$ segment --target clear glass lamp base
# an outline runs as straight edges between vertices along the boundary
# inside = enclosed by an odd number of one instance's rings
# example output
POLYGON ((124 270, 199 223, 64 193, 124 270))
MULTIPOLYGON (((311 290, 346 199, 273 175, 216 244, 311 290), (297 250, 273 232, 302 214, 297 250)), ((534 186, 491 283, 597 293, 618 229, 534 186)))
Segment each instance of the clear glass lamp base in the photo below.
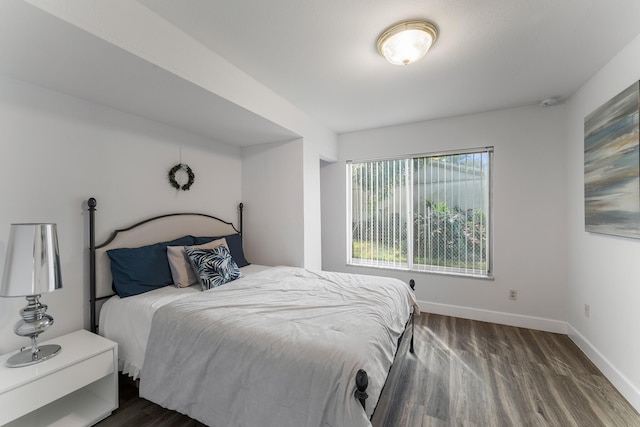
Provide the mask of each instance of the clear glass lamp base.
POLYGON ((62 348, 58 345, 52 344, 37 346, 38 351, 34 354, 31 347, 27 347, 18 353, 10 357, 6 362, 6 367, 22 367, 38 363, 51 358, 58 354, 62 348))

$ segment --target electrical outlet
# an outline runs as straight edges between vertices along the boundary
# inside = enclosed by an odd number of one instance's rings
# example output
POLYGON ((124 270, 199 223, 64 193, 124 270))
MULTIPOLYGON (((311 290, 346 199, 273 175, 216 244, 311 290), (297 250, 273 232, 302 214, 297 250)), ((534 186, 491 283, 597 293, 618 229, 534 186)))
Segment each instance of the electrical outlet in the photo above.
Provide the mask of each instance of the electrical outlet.
POLYGON ((585 304, 584 307, 584 316, 587 318, 591 317, 590 316, 590 306, 589 304, 585 304))
POLYGON ((508 298, 511 300, 517 300, 517 290, 509 290, 509 294, 508 298))

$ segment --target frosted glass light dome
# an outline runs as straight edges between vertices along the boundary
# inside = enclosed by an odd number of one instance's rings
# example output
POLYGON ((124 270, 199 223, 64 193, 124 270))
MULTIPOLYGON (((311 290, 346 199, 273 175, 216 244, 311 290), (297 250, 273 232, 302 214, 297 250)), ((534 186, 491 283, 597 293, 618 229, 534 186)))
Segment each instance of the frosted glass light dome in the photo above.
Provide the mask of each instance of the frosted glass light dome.
POLYGON ((434 24, 428 21, 413 20, 411 21, 404 21, 393 25, 381 33, 377 41, 377 48, 379 53, 387 59, 390 63, 398 65, 407 65, 416 61, 423 57, 437 38, 437 30, 434 24))

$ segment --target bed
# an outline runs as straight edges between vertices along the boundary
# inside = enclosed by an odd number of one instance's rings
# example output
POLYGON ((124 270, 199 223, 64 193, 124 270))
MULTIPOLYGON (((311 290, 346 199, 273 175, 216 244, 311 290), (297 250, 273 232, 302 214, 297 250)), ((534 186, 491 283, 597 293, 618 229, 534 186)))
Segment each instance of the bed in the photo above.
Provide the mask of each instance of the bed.
POLYGON ((200 214, 172 214, 153 218, 114 232, 103 244, 95 245, 95 213, 97 202, 93 198, 88 201, 90 217, 90 239, 91 325, 93 330, 119 344, 119 369, 140 381, 140 396, 167 408, 178 411, 211 426, 266 426, 371 427, 370 421, 401 339, 407 330, 411 331, 411 352, 413 348, 412 319, 418 310, 411 286, 396 279, 310 270, 286 266, 268 267, 249 264, 241 251, 242 205, 238 207, 240 228, 212 216, 200 214), (164 285, 129 295, 129 258, 147 260, 139 255, 142 248, 155 248, 161 242, 178 242, 164 246, 165 254, 185 243, 185 251, 224 236, 241 277, 204 291, 202 284, 164 285), (126 255, 123 271, 118 271, 119 259, 113 254, 126 255))

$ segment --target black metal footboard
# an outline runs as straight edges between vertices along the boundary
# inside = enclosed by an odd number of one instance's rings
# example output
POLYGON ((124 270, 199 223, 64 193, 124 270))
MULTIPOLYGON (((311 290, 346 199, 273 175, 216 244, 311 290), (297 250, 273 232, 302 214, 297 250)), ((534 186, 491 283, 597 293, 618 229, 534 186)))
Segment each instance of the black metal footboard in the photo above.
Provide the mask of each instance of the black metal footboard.
MULTIPOLYGON (((357 373, 355 378, 356 386, 355 396, 360 402, 363 408, 366 409, 366 400, 368 397, 366 390, 368 386, 368 375, 366 371, 361 368, 357 373)), ((414 353, 414 311, 412 307, 409 320, 406 324, 411 323, 410 353, 414 353)), ((415 282, 412 278, 409 282, 409 284, 412 290, 415 290, 415 282)), ((396 355, 399 350, 401 341, 403 340, 404 334, 403 332, 398 341, 398 345, 396 355)), ((406 332, 406 325, 405 330, 406 332)))

